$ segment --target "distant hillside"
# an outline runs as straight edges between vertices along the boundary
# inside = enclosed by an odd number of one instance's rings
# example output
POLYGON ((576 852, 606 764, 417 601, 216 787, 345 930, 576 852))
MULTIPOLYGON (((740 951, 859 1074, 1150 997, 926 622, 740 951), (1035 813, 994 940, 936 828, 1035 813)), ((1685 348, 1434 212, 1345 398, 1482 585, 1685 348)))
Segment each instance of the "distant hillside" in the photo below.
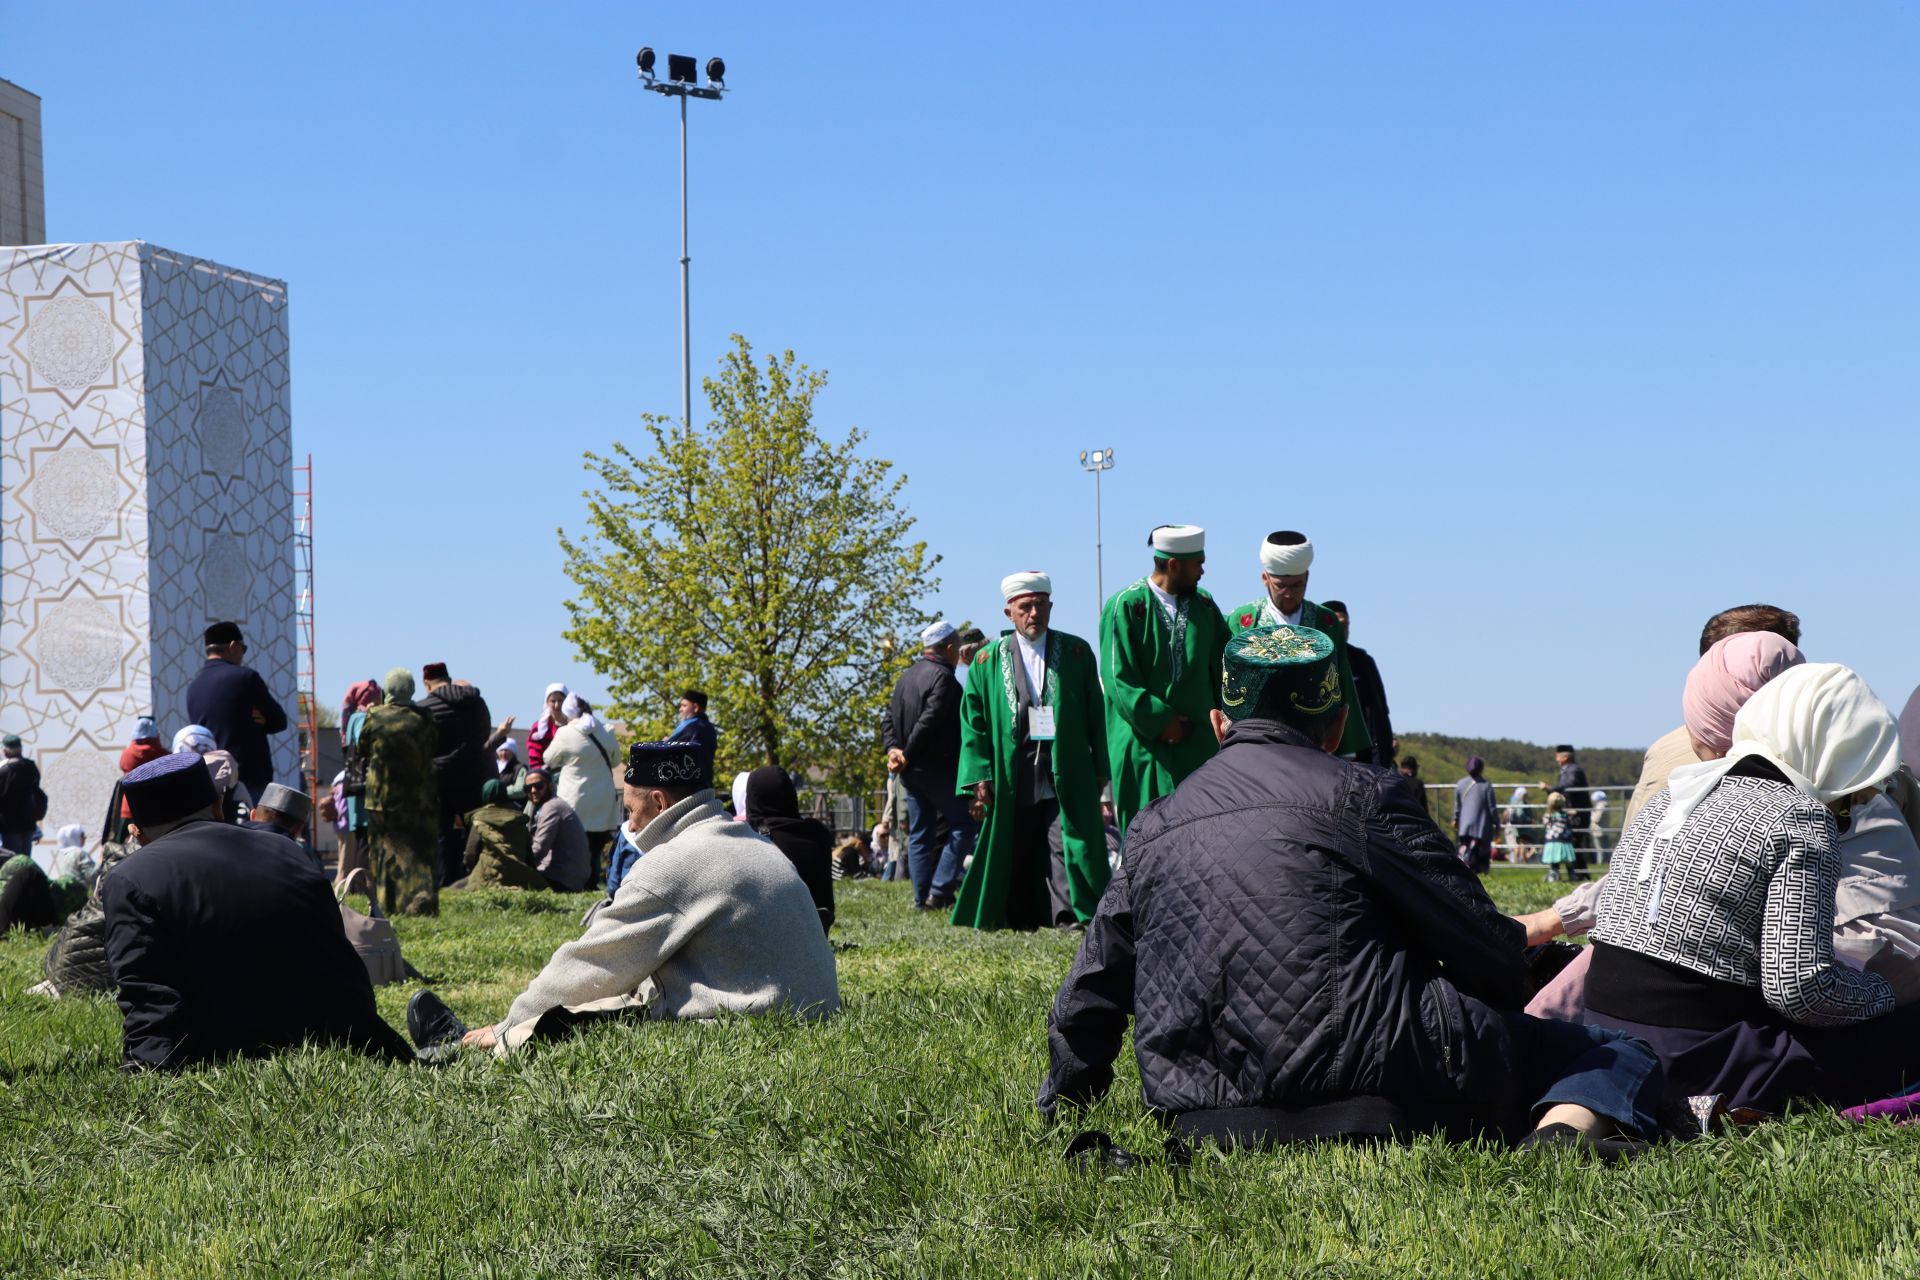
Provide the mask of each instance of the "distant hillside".
MULTIPOLYGON (((1540 805, 1545 794, 1533 789, 1536 783, 1553 781, 1558 772, 1551 747, 1508 739, 1489 740, 1437 734, 1398 734, 1401 755, 1417 756, 1421 780, 1428 785, 1450 785, 1466 774, 1466 758, 1477 754, 1487 761, 1485 776, 1497 786, 1499 798, 1504 805, 1512 784, 1529 787, 1528 804, 1540 805)), ((1610 791, 1609 846, 1617 842, 1619 824, 1643 761, 1644 749, 1595 748, 1577 750, 1576 759, 1585 767, 1591 786, 1610 791)), ((1444 792, 1431 792, 1431 816, 1452 839, 1452 796, 1444 792)), ((1523 837, 1538 842, 1537 833, 1523 837)))
MULTIPOLYGON (((1479 754, 1486 762, 1488 779, 1498 782, 1528 782, 1551 781, 1557 774, 1552 747, 1509 739, 1492 740, 1423 733, 1398 734, 1401 755, 1412 754, 1419 758, 1421 777, 1431 783, 1452 782, 1464 774, 1467 757, 1479 754)), ((1579 748, 1575 753, 1593 786, 1610 788, 1623 786, 1629 791, 1639 775, 1645 748, 1579 748)))

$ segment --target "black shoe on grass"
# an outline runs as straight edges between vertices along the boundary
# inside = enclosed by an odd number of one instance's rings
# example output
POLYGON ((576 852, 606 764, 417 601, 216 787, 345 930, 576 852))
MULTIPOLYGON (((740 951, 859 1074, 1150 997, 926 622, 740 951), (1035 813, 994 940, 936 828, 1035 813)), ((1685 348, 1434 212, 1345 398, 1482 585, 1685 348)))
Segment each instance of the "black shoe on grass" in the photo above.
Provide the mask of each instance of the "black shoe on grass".
POLYGON ((1607 1164, 1642 1154, 1651 1149, 1652 1144, 1644 1140, 1622 1136, 1595 1138, 1569 1125, 1556 1123, 1534 1130, 1516 1145, 1523 1149, 1561 1148, 1593 1154, 1607 1164))
POLYGON ((407 1007, 406 1016, 408 1034, 417 1049, 426 1050, 440 1045, 457 1042, 469 1029, 436 994, 424 989, 412 997, 407 1007))

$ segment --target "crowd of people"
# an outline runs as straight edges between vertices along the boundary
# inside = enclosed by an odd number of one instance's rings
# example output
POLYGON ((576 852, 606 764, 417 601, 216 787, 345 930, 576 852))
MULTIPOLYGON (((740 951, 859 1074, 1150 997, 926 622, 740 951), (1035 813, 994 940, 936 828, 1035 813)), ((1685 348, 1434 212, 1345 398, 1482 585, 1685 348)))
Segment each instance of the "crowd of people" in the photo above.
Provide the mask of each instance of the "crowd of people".
MULTIPOLYGON (((1257 548, 1261 597, 1223 612, 1205 589, 1205 530, 1168 524, 1149 533, 1150 571, 1105 601, 1096 644, 1053 628, 1051 576, 1022 569, 999 584, 1008 629, 993 638, 933 622, 881 718, 892 805, 870 835, 844 840, 802 813, 793 775, 769 764, 716 787, 717 734, 702 691, 686 690, 670 738, 621 746, 579 693, 554 684, 523 741, 443 664, 392 672, 349 689, 339 725, 347 762, 320 814, 341 834, 337 878, 364 869, 386 914, 432 914, 442 891, 471 887, 596 892, 578 938, 564 945, 495 1022, 472 1028, 425 989, 409 1004, 406 1039, 378 1019, 367 969, 343 935, 337 898, 305 840, 305 796, 275 783, 264 740, 282 727, 231 623, 208 629, 209 686, 220 700, 164 746, 151 720, 135 725, 113 814, 125 835, 96 868, 76 854, 42 883, 0 866, 0 908, 31 924, 72 914, 48 958, 48 994, 116 990, 128 1065, 172 1068, 314 1040, 411 1063, 480 1048, 503 1055, 603 1019, 832 1014, 841 1003, 832 947, 835 880, 873 873, 909 881, 915 908, 967 928, 1080 930, 1079 948, 1047 1017, 1049 1068, 1037 1104, 1051 1118, 1104 1095, 1130 1021, 1145 1103, 1178 1137, 1238 1145, 1441 1131, 1623 1156, 1721 1115, 1776 1114, 1793 1103, 1871 1104, 1920 1086, 1920 793, 1909 768, 1920 739, 1920 690, 1900 722, 1849 667, 1805 658, 1794 614, 1759 604, 1714 614, 1679 698, 1682 724, 1649 748, 1609 873, 1592 879, 1595 793, 1569 744, 1546 791, 1542 860, 1574 885, 1550 910, 1510 918, 1482 884, 1500 828, 1517 825, 1517 795, 1503 808, 1477 757, 1454 789, 1453 837, 1435 824, 1415 760, 1397 757, 1377 665, 1347 644, 1348 609, 1307 599, 1315 547, 1298 531, 1273 532, 1257 548)), ((0 836, 27 771, 12 739, 0 743, 0 836)))

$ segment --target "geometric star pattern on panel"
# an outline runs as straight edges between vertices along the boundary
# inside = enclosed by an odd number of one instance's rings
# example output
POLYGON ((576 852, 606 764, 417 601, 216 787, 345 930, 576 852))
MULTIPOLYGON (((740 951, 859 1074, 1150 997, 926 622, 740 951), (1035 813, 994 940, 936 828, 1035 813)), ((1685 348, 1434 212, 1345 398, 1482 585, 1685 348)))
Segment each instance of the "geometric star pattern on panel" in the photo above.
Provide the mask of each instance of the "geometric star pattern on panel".
POLYGON ((126 624, 125 600, 121 597, 101 598, 77 581, 60 597, 33 601, 33 623, 22 638, 20 647, 32 663, 37 692, 44 696, 64 695, 84 709, 98 694, 122 692, 126 689, 126 663, 141 642, 126 624))
POLYGON ((91 831, 97 827, 110 802, 114 786, 120 776, 116 761, 120 744, 111 740, 102 745, 83 732, 65 746, 37 752, 35 758, 42 771, 45 789, 49 797, 49 811, 42 823, 43 830, 53 831, 68 823, 79 823, 91 831))
POLYGON ((243 620, 247 617, 250 590, 255 576, 249 561, 244 541, 238 535, 218 529, 210 529, 204 533, 204 549, 199 562, 199 580, 207 618, 217 620, 243 620))
POLYGON ((119 448, 111 443, 90 443, 75 428, 51 448, 30 448, 28 470, 17 499, 31 518, 34 542, 57 542, 78 559, 97 541, 119 541, 125 512, 136 491, 124 476, 126 469, 119 448))
MULTIPOLYGON (((212 618, 233 618, 247 630, 248 659, 291 712, 297 674, 293 636, 291 445, 286 287, 279 281, 136 241, 0 248, 0 480, 0 700, 9 730, 22 733, 42 767, 53 819, 97 822, 130 718, 151 712, 169 734, 186 722, 185 692, 202 665, 201 631, 212 618)), ((270 740, 276 775, 283 782, 299 780, 295 734, 270 740)))
POLYGON ((242 392, 228 383, 224 369, 215 381, 201 384, 193 434, 197 442, 199 470, 205 474, 220 476, 244 472, 247 449, 247 418, 242 392))
POLYGON ((118 320, 118 301, 111 292, 86 292, 70 277, 66 277, 47 295, 23 297, 24 325, 8 344, 26 363, 28 392, 52 392, 76 409, 92 391, 109 390, 118 385, 117 360, 134 339, 118 320))

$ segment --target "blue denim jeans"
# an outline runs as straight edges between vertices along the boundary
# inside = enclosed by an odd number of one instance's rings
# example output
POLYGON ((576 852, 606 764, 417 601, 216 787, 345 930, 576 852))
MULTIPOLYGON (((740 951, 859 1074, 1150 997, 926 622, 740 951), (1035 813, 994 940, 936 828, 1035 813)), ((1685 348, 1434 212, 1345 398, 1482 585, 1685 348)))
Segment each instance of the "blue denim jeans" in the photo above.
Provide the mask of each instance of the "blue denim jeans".
POLYGON ((1531 1098, 1535 1118, 1549 1106, 1565 1103, 1582 1106, 1637 1133, 1650 1136, 1657 1131, 1656 1113, 1664 1088, 1664 1074, 1654 1050, 1643 1041, 1617 1030, 1536 1018, 1519 1012, 1505 1015, 1518 1077, 1514 1082, 1522 1100, 1531 1098))
POLYGON ((924 905, 932 898, 950 899, 956 896, 962 880, 964 860, 974 844, 977 828, 969 812, 967 801, 955 793, 954 778, 909 771, 901 776, 907 795, 908 819, 908 863, 917 907, 924 905), (945 843, 936 849, 939 821, 944 817, 948 829, 945 843))

